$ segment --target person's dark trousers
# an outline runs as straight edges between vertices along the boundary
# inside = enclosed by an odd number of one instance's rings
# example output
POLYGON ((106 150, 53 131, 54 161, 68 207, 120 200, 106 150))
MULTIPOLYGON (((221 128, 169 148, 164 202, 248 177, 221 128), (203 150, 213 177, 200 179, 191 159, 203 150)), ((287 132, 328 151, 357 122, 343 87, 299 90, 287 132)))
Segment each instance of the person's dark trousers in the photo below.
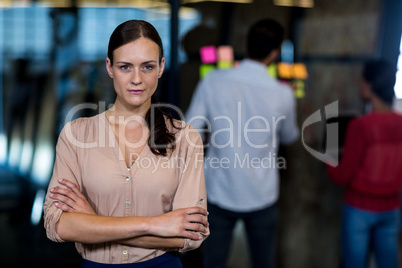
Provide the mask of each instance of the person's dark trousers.
POLYGON ((213 204, 208 203, 210 235, 203 243, 203 264, 204 268, 225 268, 227 263, 230 252, 234 226, 239 219, 244 221, 253 268, 271 268, 276 267, 275 261, 276 257, 276 234, 278 215, 278 210, 276 204, 261 210, 250 212, 235 212, 223 209, 213 204))

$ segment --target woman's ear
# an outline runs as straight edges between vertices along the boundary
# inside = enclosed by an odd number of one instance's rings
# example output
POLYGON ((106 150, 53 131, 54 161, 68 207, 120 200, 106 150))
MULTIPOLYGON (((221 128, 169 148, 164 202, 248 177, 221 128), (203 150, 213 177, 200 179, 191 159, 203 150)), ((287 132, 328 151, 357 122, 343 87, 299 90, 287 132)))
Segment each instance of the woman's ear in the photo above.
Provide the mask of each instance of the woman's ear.
POLYGON ((107 57, 106 60, 106 68, 109 75, 113 80, 113 72, 111 60, 107 57))
POLYGON ((165 64, 165 58, 163 57, 162 56, 159 66, 158 78, 161 78, 162 75, 164 70, 165 64))

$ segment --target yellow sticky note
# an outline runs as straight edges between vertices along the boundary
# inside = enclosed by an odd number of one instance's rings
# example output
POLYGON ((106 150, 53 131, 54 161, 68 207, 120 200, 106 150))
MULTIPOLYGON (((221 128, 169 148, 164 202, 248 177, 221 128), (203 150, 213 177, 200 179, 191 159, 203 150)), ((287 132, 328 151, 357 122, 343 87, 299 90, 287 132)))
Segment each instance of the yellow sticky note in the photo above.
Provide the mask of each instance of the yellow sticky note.
POLYGON ((291 79, 293 76, 292 64, 286 63, 278 63, 278 74, 280 78, 285 79, 291 79))
POLYGON ((307 79, 308 75, 307 70, 305 64, 299 63, 295 63, 293 66, 293 78, 298 79, 307 79))

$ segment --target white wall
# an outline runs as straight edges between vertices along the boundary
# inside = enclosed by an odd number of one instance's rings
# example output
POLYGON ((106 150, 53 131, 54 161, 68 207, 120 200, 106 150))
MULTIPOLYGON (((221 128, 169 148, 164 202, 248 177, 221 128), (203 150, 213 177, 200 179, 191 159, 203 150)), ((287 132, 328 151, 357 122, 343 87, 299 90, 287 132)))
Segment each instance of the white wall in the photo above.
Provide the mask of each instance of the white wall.
POLYGON ((395 110, 402 112, 402 99, 397 99, 395 102, 395 110))

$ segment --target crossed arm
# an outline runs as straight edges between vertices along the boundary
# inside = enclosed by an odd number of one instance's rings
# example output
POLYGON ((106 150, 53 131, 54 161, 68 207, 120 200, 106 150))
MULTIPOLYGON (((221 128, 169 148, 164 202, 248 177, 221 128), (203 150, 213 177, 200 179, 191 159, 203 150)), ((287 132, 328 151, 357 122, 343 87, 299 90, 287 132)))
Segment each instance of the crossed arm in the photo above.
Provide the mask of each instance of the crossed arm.
POLYGON ((194 240, 202 240, 201 236, 194 232, 207 233, 208 223, 206 217, 208 213, 206 210, 200 207, 193 207, 178 209, 158 216, 150 217, 141 217, 137 216, 129 217, 110 217, 97 215, 87 200, 85 196, 81 193, 76 184, 62 178, 58 182, 68 188, 56 187, 51 188, 49 197, 57 201, 54 205, 63 211, 60 219, 56 227, 58 235, 64 240, 90 244, 107 242, 116 242, 132 246, 146 248, 175 250, 184 246, 184 238, 188 238, 194 240))

